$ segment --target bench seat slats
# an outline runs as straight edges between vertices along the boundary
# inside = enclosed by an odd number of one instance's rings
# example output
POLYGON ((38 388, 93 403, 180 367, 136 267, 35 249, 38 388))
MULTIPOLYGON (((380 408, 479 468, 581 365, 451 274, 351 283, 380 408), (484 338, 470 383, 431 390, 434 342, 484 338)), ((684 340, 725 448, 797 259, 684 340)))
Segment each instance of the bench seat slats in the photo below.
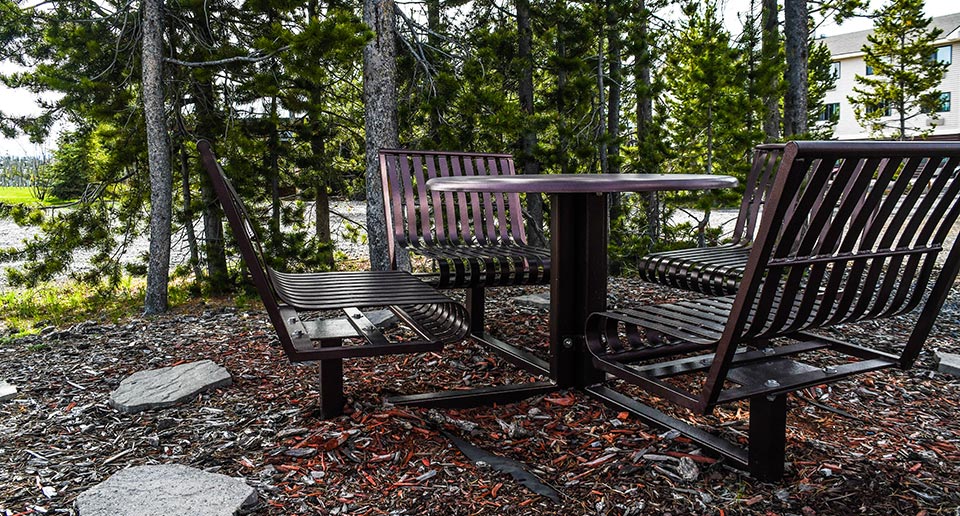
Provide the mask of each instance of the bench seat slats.
POLYGON ((411 275, 394 271, 367 271, 328 273, 283 273, 269 269, 278 297, 286 303, 301 310, 334 310, 346 307, 359 307, 363 308, 426 303, 450 303, 450 299, 411 275))
POLYGON ((784 144, 764 144, 756 147, 752 157, 751 168, 746 179, 744 194, 732 234, 732 243, 699 248, 682 249, 652 253, 640 258, 636 264, 638 276, 647 281, 710 295, 726 295, 735 293, 742 278, 759 220, 782 157, 784 144))

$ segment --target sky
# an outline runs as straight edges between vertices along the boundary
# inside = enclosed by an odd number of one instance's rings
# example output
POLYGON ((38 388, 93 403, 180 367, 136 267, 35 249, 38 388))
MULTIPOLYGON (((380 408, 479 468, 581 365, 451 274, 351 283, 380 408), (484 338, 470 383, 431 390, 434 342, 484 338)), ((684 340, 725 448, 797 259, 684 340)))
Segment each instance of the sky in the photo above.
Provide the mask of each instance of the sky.
MULTIPOLYGON (((0 85, 0 112, 11 115, 23 115, 37 112, 35 96, 31 93, 20 90, 11 90, 0 85)), ((25 138, 7 139, 0 135, 0 155, 35 156, 50 152, 55 142, 52 137, 43 145, 32 144, 25 138)), ((817 35, 832 35, 870 29, 872 25, 868 18, 853 18, 838 26, 831 21, 823 23, 817 30, 817 35)), ((720 0, 727 28, 734 33, 739 32, 738 13, 748 9, 751 0, 720 0)), ((925 11, 928 16, 935 17, 960 12, 960 7, 955 0, 925 0, 925 11)), ((871 0, 871 9, 876 9, 883 5, 884 0, 871 0)), ((0 72, 8 72, 12 69, 8 64, 0 62, 0 72)))

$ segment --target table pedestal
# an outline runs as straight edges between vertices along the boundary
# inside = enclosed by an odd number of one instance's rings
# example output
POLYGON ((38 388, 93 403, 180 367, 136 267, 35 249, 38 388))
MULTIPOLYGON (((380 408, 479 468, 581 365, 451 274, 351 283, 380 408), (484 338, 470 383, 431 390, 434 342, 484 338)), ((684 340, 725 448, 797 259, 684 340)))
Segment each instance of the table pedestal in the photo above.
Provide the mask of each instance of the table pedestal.
POLYGON ((584 339, 584 323, 590 313, 606 310, 607 282, 607 248, 608 234, 607 211, 607 195, 594 193, 560 193, 551 195, 551 253, 550 368, 552 380, 561 388, 581 388, 604 381, 604 374, 593 367, 584 339))

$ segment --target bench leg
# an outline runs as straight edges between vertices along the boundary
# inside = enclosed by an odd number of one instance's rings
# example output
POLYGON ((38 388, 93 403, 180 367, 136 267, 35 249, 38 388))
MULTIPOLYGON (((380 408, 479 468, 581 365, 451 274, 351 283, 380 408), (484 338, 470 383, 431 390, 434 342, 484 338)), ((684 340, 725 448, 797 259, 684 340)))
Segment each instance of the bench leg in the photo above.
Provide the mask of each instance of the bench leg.
POLYGON ((787 403, 786 405, 786 393, 774 396, 761 395, 750 397, 749 444, 748 454, 749 470, 753 477, 766 482, 776 482, 783 478, 784 471, 787 403))
MULTIPOLYGON (((326 419, 337 417, 343 414, 345 399, 343 389, 343 359, 327 359, 320 361, 320 372, 321 418, 326 419)), ((320 340, 321 347, 330 347, 342 345, 342 339, 320 340)))
POLYGON ((466 295, 465 306, 470 316, 470 334, 478 336, 482 336, 484 332, 485 322, 484 318, 485 302, 485 291, 484 287, 466 288, 466 295))

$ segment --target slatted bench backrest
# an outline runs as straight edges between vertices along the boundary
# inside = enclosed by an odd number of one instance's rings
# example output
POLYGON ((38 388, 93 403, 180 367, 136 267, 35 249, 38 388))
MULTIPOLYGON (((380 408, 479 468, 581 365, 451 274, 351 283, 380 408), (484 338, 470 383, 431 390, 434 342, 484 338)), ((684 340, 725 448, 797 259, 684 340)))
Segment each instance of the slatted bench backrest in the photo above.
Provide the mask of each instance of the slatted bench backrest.
POLYGON ((960 268, 960 248, 955 243, 938 277, 934 278, 935 268, 948 234, 960 214, 960 144, 915 142, 791 142, 787 147, 773 186, 736 300, 715 357, 705 390, 715 402, 738 344, 811 329, 902 314, 918 306, 930 291, 921 317, 901 355, 901 366, 912 365, 960 268))
MULTIPOLYGON (((232 184, 223 171, 208 141, 201 140, 197 145, 201 158, 237 243, 241 256, 249 271, 254 285, 275 328, 285 327, 269 267, 265 260, 262 245, 244 205, 232 184)), ((293 356, 296 352, 290 338, 280 338, 286 354, 293 356)))
POLYGON ((527 243, 519 194, 431 192, 426 187, 426 181, 434 177, 515 175, 513 157, 508 154, 448 152, 382 149, 379 154, 388 234, 388 246, 392 264, 396 266, 396 248, 438 245, 493 245, 504 242, 527 243))
POLYGON ((746 179, 745 188, 737 219, 733 231, 732 243, 746 245, 753 241, 756 230, 759 223, 763 207, 771 189, 782 157, 785 144, 763 144, 755 147, 752 157, 751 168, 746 179))

